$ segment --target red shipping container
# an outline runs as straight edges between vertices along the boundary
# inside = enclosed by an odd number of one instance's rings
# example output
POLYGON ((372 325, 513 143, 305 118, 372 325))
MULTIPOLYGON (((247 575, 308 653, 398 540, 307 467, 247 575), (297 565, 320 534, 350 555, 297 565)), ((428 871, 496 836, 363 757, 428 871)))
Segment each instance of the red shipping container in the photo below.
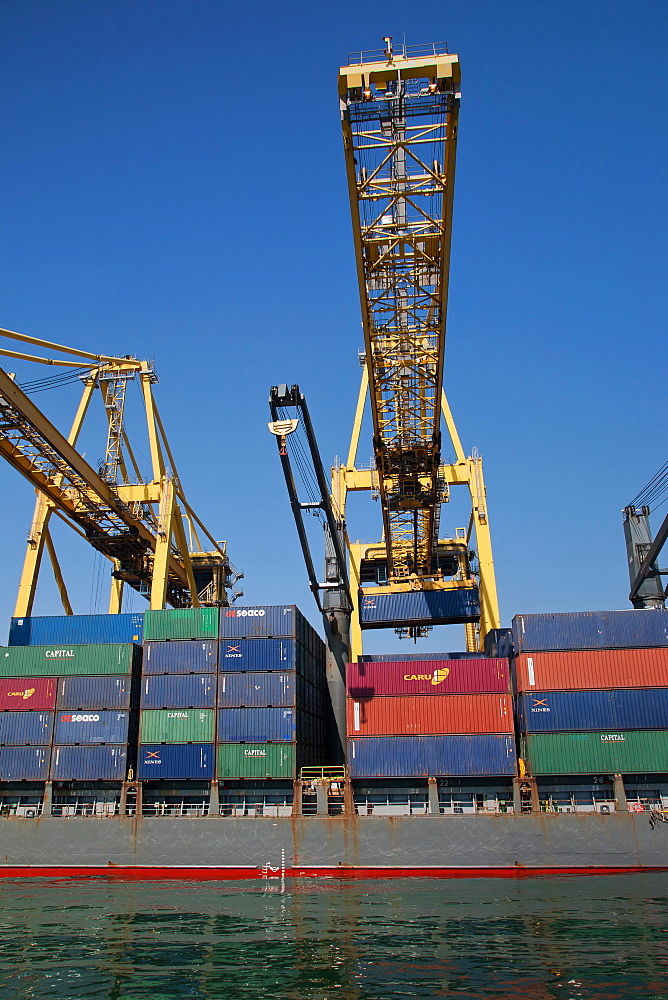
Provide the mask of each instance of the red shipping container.
POLYGON ((426 735, 459 734, 505 734, 513 732, 512 700, 510 694, 478 694, 474 695, 433 696, 389 696, 366 699, 349 698, 347 704, 347 736, 426 735))
POLYGON ((514 664, 515 685, 518 692, 535 690, 546 691, 668 687, 668 648, 626 649, 538 652, 518 656, 514 664))
POLYGON ((508 659, 503 658, 472 659, 432 661, 378 661, 347 664, 347 690, 350 697, 366 699, 379 695, 420 695, 482 693, 505 693, 510 691, 508 659))
POLYGON ((32 710, 41 711, 54 709, 57 689, 57 679, 40 677, 35 678, 17 677, 19 678, 0 678, 0 711, 27 711, 32 710))

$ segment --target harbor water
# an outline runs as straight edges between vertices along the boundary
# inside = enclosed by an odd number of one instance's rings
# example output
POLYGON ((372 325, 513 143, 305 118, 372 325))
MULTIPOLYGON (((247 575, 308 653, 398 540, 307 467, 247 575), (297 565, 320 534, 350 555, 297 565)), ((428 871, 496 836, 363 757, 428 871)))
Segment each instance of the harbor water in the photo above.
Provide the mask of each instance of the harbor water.
POLYGON ((103 1000, 195 998, 276 998, 280 1000, 393 1000, 397 998, 502 998, 506 1000, 618 1000, 668 998, 668 872, 582 878, 316 881, 271 878, 253 881, 120 883, 101 880, 8 880, 0 883, 0 1000, 96 998, 103 1000))

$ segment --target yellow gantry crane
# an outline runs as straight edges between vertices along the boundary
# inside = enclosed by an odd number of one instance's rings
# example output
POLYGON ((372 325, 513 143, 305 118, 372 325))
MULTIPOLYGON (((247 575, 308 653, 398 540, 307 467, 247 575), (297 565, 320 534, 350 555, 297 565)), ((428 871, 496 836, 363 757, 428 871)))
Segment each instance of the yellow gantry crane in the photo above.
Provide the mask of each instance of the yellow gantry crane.
MULTIPOLYGON (((332 495, 336 507, 344 517, 347 493, 356 489, 377 492, 382 510, 384 537, 380 544, 349 543, 354 610, 351 637, 352 652, 361 650, 361 619, 359 603, 380 594, 407 591, 468 591, 479 594, 479 620, 474 614, 466 624, 468 649, 478 649, 487 631, 500 625, 481 457, 464 454, 443 388, 444 354, 460 85, 460 60, 443 46, 411 47, 395 52, 388 36, 385 51, 354 54, 339 74, 339 97, 365 345, 362 380, 347 462, 333 469, 332 495), (467 487, 472 507, 468 526, 450 538, 439 538, 439 516, 453 486, 467 487), (368 397, 373 425, 374 470, 357 469, 356 461, 365 403, 368 397), (453 461, 442 463, 441 416, 450 439, 453 461)), ((424 633, 423 626, 405 630, 414 637, 424 633)))
MULTIPOLYGON (((15 611, 16 618, 31 615, 44 549, 48 552, 66 615, 73 612, 48 524, 54 514, 112 563, 109 613, 120 613, 125 583, 148 598, 152 609, 163 609, 166 602, 174 607, 226 606, 241 593, 232 589, 239 576, 228 560, 225 542, 215 540, 186 499, 153 394, 153 386, 158 380, 151 363, 128 356, 121 358, 94 354, 2 329, 0 337, 49 350, 65 357, 44 357, 10 349, 0 341, 0 355, 70 369, 70 382, 79 378, 84 387, 68 437, 60 433, 9 374, 0 368, 0 454, 35 487, 37 496, 15 611), (152 477, 144 481, 126 432, 124 414, 128 382, 138 379, 144 408, 152 477), (108 424, 105 458, 96 471, 75 448, 93 395, 100 392, 108 424), (201 545, 199 531, 208 543, 206 549, 201 545)), ((38 388, 46 388, 49 380, 41 380, 38 388)))

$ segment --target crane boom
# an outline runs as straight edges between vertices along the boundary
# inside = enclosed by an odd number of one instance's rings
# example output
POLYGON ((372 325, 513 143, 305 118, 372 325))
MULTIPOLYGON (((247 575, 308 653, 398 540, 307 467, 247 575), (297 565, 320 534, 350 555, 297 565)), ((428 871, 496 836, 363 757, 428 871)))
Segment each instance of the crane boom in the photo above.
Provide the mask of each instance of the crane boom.
POLYGON ((431 576, 438 537, 438 512, 444 489, 439 477, 441 453, 440 421, 460 79, 459 59, 438 46, 430 46, 427 54, 393 54, 390 40, 381 60, 375 53, 340 69, 339 82, 342 122, 374 434, 373 444, 385 534, 389 582, 431 576))
MULTIPOLYGON (((8 373, 0 369, 0 456, 25 477, 37 491, 37 498, 15 610, 17 618, 31 615, 43 551, 48 551, 66 614, 73 614, 48 525, 53 513, 113 563, 109 613, 121 611, 124 583, 150 598, 151 609, 163 608, 166 602, 175 607, 230 604, 226 592, 240 576, 229 563, 225 543, 214 539, 187 502, 152 392, 152 385, 158 381, 151 363, 128 356, 120 358, 92 354, 2 329, 0 335, 94 362, 85 364, 32 356, 0 346, 0 354, 41 363, 73 366, 72 374, 54 377, 60 385, 81 379, 84 389, 69 436, 65 438, 8 373), (151 478, 143 479, 125 430, 124 415, 127 382, 139 378, 151 459, 151 478), (101 392, 108 423, 106 455, 96 472, 75 447, 95 388, 101 392), (211 545, 211 550, 201 551, 198 527, 211 545)), ((42 383, 27 383, 33 389, 42 383)))

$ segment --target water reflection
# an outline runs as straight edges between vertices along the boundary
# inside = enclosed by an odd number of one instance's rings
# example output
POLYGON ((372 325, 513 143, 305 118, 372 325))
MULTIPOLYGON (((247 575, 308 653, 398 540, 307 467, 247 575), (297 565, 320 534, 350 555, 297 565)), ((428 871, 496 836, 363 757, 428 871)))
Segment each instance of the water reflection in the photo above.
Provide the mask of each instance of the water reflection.
POLYGON ((529 880, 371 880, 362 882, 310 881, 209 883, 121 883, 30 880, 0 883, 0 999, 84 998, 171 1000, 175 998, 278 998, 282 1000, 393 1000, 397 998, 503 998, 507 1000, 620 1000, 626 998, 668 999, 668 874, 529 880))

